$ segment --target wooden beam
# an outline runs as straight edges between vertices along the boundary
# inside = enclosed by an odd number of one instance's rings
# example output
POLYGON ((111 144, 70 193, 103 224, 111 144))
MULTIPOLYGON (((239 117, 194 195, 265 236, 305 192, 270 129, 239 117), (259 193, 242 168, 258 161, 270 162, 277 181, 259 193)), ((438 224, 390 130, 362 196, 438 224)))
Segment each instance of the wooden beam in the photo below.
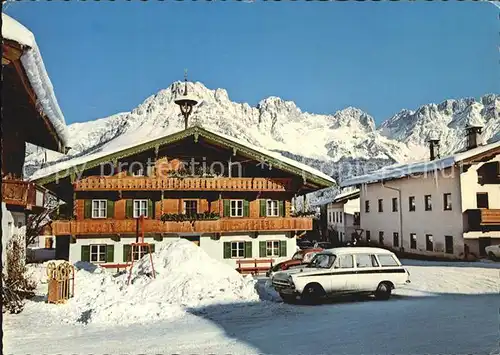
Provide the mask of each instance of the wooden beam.
POLYGON ((2 58, 5 58, 4 57, 10 61, 15 61, 19 60, 23 52, 22 48, 14 42, 7 40, 4 39, 4 43, 2 45, 2 58))

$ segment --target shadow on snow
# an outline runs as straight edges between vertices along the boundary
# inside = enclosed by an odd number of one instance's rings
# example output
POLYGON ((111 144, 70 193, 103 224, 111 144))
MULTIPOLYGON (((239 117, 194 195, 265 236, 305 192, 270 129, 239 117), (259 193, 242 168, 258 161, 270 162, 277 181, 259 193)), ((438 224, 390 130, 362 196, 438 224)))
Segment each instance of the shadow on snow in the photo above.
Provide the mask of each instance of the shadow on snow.
POLYGON ((435 294, 431 296, 405 296, 395 295, 388 301, 378 301, 365 297, 345 297, 332 299, 318 306, 312 306, 265 301, 252 303, 221 304, 189 309, 190 313, 210 321, 225 331, 226 335, 238 342, 242 342, 252 347, 262 354, 372 354, 475 353, 493 354, 498 348, 498 311, 500 304, 500 296, 496 294, 477 295, 463 294, 435 294))

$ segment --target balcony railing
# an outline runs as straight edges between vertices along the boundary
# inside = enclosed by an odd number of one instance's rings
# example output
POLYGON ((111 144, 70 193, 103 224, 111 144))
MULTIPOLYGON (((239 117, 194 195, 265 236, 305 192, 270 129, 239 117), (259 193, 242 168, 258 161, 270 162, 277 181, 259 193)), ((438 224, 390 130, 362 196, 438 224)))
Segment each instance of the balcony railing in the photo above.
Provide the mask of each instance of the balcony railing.
MULTIPOLYGON (((163 222, 159 220, 144 220, 144 233, 209 233, 232 232, 263 231, 285 231, 312 230, 312 219, 303 217, 294 218, 290 217, 288 218, 240 218, 228 219, 224 218, 217 220, 202 220, 191 222, 175 222, 173 221, 163 222)), ((118 234, 135 234, 137 230, 138 226, 136 219, 115 220, 110 219, 96 220, 88 220, 56 221, 52 222, 52 235, 96 235, 103 234, 107 235, 118 234)))
POLYGON ((474 209, 466 211, 468 221, 469 231, 476 231, 492 229, 496 229, 500 230, 500 209, 474 209))
POLYGON ((176 178, 136 177, 88 177, 75 182, 75 190, 77 191, 128 190, 185 190, 198 191, 202 190, 219 191, 288 191, 291 189, 292 180, 288 178, 234 178, 224 177, 206 178, 196 177, 176 178))
POLYGON ((21 180, 4 179, 2 182, 2 201, 8 205, 20 206, 30 210, 33 207, 44 207, 44 191, 36 186, 36 184, 21 180))

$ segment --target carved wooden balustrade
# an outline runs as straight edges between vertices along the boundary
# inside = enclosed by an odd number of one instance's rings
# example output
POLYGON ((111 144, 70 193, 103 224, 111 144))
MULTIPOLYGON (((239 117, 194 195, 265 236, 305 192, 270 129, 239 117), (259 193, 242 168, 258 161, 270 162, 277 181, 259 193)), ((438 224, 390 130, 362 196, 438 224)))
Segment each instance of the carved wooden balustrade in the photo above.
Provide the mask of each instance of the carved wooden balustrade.
POLYGON ((9 205, 21 206, 25 208, 30 209, 35 206, 38 207, 43 207, 44 201, 44 191, 36 186, 36 184, 27 181, 10 179, 2 179, 2 201, 9 205))
MULTIPOLYGON (((281 231, 312 230, 312 219, 304 217, 287 217, 281 218, 224 218, 217 220, 199 220, 191 222, 182 222, 154 220, 146 219, 144 222, 144 233, 205 233, 228 232, 267 231, 281 231)), ((68 235, 135 234, 137 229, 137 219, 116 220, 110 219, 89 219, 85 220, 57 221, 52 222, 52 235, 68 235)))
POLYGON ((289 178, 240 178, 218 177, 211 178, 195 177, 176 178, 170 177, 128 177, 89 177, 78 180, 73 184, 76 191, 135 190, 180 190, 184 191, 188 190, 226 191, 289 191, 293 181, 289 178))
POLYGON ((472 209, 466 211, 468 219, 469 230, 477 230, 490 229, 492 226, 496 229, 500 229, 500 209, 472 209))

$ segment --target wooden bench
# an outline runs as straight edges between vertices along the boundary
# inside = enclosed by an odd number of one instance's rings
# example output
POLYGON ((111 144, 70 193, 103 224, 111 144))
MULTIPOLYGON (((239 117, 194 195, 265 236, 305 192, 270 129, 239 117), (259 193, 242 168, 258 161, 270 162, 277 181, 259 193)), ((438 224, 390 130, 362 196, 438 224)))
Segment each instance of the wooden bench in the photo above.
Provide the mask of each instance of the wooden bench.
POLYGON ((240 259, 236 261, 237 265, 236 269, 239 273, 244 274, 250 274, 254 275, 267 272, 273 265, 273 259, 240 259))

